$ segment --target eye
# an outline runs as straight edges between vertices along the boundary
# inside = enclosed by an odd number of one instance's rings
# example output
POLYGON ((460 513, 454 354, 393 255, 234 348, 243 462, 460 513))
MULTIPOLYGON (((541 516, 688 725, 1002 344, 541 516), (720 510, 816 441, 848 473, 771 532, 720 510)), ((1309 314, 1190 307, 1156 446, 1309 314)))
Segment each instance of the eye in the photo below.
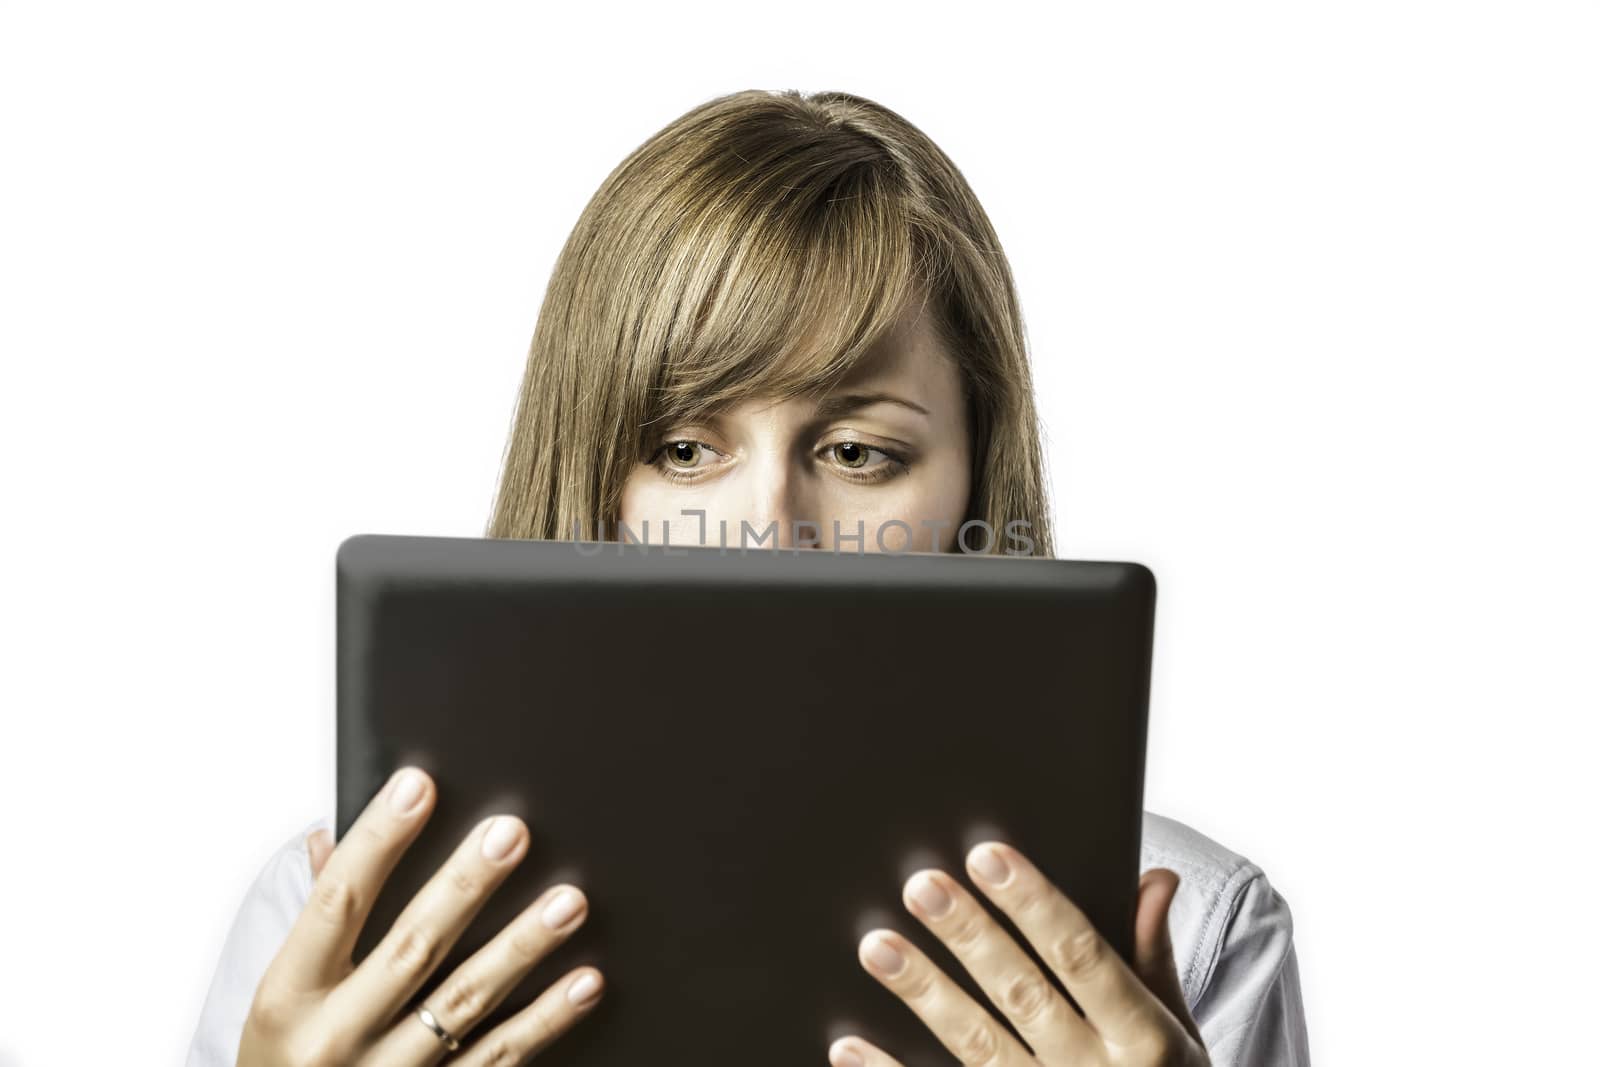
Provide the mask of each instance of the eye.
POLYGON ((871 482, 893 477, 905 472, 907 465, 903 456, 884 448, 869 446, 859 441, 847 440, 825 446, 820 450, 819 457, 834 465, 840 476, 856 481, 871 482))
POLYGON ((694 441, 676 441, 667 443, 664 447, 664 456, 673 466, 681 468, 692 468, 697 466, 703 452, 704 446, 694 441))
POLYGON ((844 442, 831 446, 834 457, 844 466, 852 468, 859 468, 867 465, 870 454, 873 450, 856 442, 844 442))
POLYGON ((648 457, 646 462, 665 477, 680 481, 696 480, 709 474, 712 468, 718 464, 721 453, 703 442, 691 439, 672 439, 661 442, 648 457))

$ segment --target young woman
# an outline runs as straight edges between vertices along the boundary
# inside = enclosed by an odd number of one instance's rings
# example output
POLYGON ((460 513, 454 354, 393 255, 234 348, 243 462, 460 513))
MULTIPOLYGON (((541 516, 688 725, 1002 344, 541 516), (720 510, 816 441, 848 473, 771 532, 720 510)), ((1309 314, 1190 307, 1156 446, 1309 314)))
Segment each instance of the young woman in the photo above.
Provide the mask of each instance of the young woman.
MULTIPOLYGON (((986 215, 953 163, 917 129, 888 109, 850 94, 745 91, 695 107, 631 153, 601 185, 559 256, 535 330, 488 537, 664 540, 798 546, 1016 552, 1020 530, 1036 554, 1052 554, 1028 358, 1009 267, 986 215)), ((1146 814, 1134 960, 1126 965, 1015 846, 995 841, 975 847, 963 872, 918 871, 903 888, 906 908, 953 951, 995 1007, 975 1002, 903 936, 881 929, 862 939, 859 961, 965 1065, 1263 1065, 1290 1067, 1308 1062, 1289 909, 1256 866, 1175 821, 1146 814), (1006 913, 1079 1004, 1075 1011, 980 902, 1006 913)), ((286 844, 257 878, 231 930, 190 1051, 189 1065, 517 1063, 530 1059, 599 1001, 604 977, 590 967, 560 977, 505 1024, 481 1034, 476 1023, 585 919, 581 888, 554 885, 439 987, 419 1011, 405 1008, 482 902, 525 854, 529 830, 514 816, 495 816, 473 832, 358 968, 349 957, 368 904, 437 801, 432 780, 410 768, 399 771, 335 848, 325 819, 286 844)), ((888 1067, 894 1053, 849 1036, 815 1052, 837 1067, 888 1067)))

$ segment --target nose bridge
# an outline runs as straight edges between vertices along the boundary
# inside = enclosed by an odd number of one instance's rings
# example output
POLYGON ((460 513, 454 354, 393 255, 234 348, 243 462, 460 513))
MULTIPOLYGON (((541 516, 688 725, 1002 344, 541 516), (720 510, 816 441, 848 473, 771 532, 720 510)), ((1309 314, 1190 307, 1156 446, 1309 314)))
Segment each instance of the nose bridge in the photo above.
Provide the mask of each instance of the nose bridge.
POLYGON ((776 523, 776 539, 779 547, 794 547, 796 540, 795 524, 809 522, 813 527, 800 527, 800 540, 813 542, 822 539, 818 517, 806 511, 809 495, 804 478, 785 449, 768 448, 753 458, 749 480, 750 496, 748 502, 749 520, 753 529, 751 540, 764 534, 770 524, 776 523))

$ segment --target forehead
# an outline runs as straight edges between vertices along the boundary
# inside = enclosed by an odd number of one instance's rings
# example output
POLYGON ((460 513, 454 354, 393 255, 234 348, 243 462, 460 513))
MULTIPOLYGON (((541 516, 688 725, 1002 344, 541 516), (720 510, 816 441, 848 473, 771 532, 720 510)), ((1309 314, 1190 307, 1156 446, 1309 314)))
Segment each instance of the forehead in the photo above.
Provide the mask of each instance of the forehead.
POLYGON ((913 305, 867 349, 860 360, 832 387, 811 396, 820 408, 819 414, 827 414, 831 397, 846 411, 854 399, 878 395, 904 401, 922 409, 936 424, 963 418, 966 392, 962 369, 940 328, 932 308, 913 305))
POLYGON ((639 428, 770 410, 778 406, 798 417, 826 414, 825 401, 874 392, 892 393, 932 412, 937 408, 957 415, 965 410, 968 388, 959 352, 952 348, 933 292, 920 282, 907 288, 895 286, 895 300, 876 302, 849 285, 835 289, 792 317, 768 315, 731 319, 732 326, 749 330, 748 336, 731 335, 714 346, 708 339, 711 331, 691 336, 683 359, 669 362, 645 409, 639 428))
POLYGON ((876 340, 859 363, 840 379, 837 390, 861 388, 869 384, 924 382, 931 389, 947 379, 959 382, 959 367, 938 329, 932 305, 912 303, 898 317, 893 327, 876 340))
POLYGON ((880 395, 911 402, 938 422, 963 417, 965 393, 960 365, 941 332, 930 308, 919 311, 914 305, 874 342, 852 368, 829 388, 792 397, 767 392, 757 393, 716 409, 717 414, 733 416, 772 414, 783 411, 803 420, 829 399, 859 400, 880 395))

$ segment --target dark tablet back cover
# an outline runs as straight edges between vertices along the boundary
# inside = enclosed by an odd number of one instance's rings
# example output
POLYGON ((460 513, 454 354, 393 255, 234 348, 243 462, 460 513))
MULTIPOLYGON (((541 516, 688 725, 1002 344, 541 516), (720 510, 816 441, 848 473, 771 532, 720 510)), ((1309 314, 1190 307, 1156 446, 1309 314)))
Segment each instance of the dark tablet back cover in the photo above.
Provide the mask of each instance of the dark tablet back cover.
POLYGON ((570 880, 589 895, 590 919, 471 1036, 479 1036, 573 966, 593 962, 607 975, 607 994, 591 1015, 535 1059, 540 1065, 823 1064, 831 1039, 855 1031, 914 1067, 951 1062, 930 1032, 857 963, 857 939, 876 925, 899 929, 984 1003, 967 974, 900 904, 901 885, 916 868, 938 865, 969 886, 962 858, 982 838, 1006 839, 1036 861, 1126 957, 1132 951, 1155 585, 1141 564, 949 555, 687 548, 548 541, 358 535, 337 553, 338 837, 400 764, 423 766, 438 781, 437 809, 380 894, 357 947, 358 960, 376 943, 415 892, 481 818, 504 810, 523 816, 533 834, 528 856, 496 893, 424 989, 423 995, 553 881, 570 880))

